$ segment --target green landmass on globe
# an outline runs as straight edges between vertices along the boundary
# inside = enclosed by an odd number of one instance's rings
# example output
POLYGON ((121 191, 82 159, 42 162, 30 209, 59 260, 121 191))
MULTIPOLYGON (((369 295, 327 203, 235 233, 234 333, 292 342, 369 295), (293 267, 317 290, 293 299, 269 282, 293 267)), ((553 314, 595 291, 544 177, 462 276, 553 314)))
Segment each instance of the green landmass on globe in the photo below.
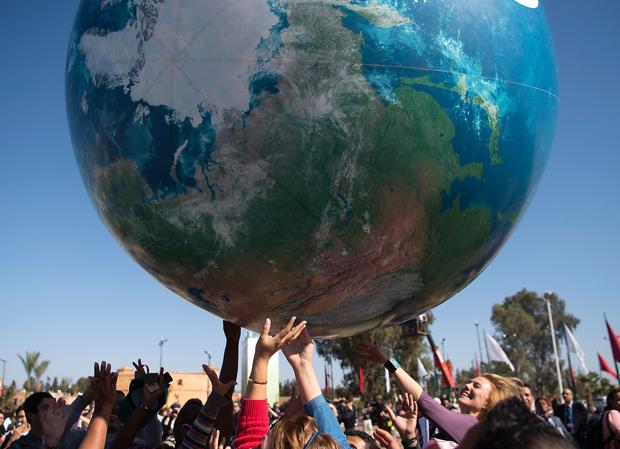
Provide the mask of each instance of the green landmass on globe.
POLYGON ((494 257, 520 217, 542 174, 552 139, 557 109, 557 77, 553 49, 542 8, 529 8, 512 0, 363 1, 193 0, 83 0, 76 17, 67 58, 67 109, 76 157, 87 189, 104 222, 135 260, 163 284, 186 299, 216 315, 256 330, 268 315, 279 325, 293 314, 307 320, 318 336, 349 335, 373 327, 404 322, 448 299, 474 279, 494 257))

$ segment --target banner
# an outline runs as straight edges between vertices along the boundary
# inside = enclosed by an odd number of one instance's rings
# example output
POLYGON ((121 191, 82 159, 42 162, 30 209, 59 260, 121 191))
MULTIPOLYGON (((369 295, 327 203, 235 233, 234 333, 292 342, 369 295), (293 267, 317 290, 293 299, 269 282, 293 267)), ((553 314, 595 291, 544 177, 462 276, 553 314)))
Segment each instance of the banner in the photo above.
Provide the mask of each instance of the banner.
POLYGON ((489 361, 497 361, 506 363, 514 373, 515 369, 514 366, 507 356, 504 351, 499 344, 494 338, 489 335, 485 332, 484 332, 487 345, 487 349, 489 361))
POLYGON ((574 336, 568 327, 564 323, 564 329, 567 337, 567 341, 568 351, 574 353, 577 358, 579 362, 579 367, 578 371, 581 373, 586 374, 589 372, 585 362, 585 354, 583 350, 574 336))
POLYGON ((599 361, 599 369, 606 372, 612 376, 613 378, 618 379, 618 377, 616 373, 612 370, 605 359, 598 353, 597 353, 599 361))
POLYGON ((429 375, 428 374, 428 373, 419 357, 418 359, 417 357, 417 366, 418 378, 421 379, 429 375))
POLYGON ((606 324, 609 338, 612 351, 613 357, 616 362, 620 362, 620 341, 618 337, 612 329, 606 318, 605 320, 606 324))

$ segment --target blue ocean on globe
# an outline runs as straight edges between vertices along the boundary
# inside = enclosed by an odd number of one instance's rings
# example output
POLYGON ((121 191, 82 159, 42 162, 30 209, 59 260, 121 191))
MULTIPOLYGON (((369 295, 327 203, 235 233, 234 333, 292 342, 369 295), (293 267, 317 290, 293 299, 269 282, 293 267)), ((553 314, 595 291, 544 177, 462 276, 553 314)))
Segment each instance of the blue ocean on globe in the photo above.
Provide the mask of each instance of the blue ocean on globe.
POLYGON ((66 103, 74 150, 87 191, 104 223, 133 258, 165 286, 206 311, 256 330, 267 315, 278 325, 292 315, 306 319, 316 336, 340 336, 406 321, 452 297, 474 279, 493 259, 522 215, 543 173, 554 133, 559 97, 553 46, 542 5, 531 0, 81 0, 70 38, 66 69, 66 103))

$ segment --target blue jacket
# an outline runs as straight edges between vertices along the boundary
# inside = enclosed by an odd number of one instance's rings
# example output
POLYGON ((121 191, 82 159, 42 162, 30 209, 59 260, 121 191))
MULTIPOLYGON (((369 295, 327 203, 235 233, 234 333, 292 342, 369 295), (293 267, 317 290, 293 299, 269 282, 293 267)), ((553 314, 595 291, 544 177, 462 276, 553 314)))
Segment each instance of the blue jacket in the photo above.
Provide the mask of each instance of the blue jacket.
POLYGON ((307 414, 315 419, 318 429, 318 434, 327 434, 336 440, 342 449, 351 449, 351 448, 337 420, 322 394, 314 398, 304 405, 305 412, 307 414))

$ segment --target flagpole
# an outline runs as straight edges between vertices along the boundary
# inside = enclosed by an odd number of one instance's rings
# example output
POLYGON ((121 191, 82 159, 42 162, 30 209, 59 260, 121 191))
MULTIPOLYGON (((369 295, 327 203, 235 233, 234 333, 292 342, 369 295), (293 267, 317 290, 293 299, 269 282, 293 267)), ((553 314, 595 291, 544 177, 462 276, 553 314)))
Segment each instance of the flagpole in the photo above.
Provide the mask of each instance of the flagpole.
MULTIPOLYGON (((615 356, 613 348, 613 346, 612 347, 612 358, 614 361, 614 365, 618 381, 619 385, 620 383, 620 373, 618 367, 618 363, 615 356)), ((604 312, 604 317, 606 324, 606 325, 609 329, 610 326, 605 314, 604 312)), ((611 338, 611 334, 610 336, 610 345, 614 345, 612 343, 611 338)))
POLYGON ((562 395, 563 391, 563 386, 560 366, 558 353, 555 335, 555 331, 553 323, 551 307, 550 300, 552 296, 552 292, 545 292, 543 295, 543 300, 546 301, 548 313, 550 328, 555 359, 556 369, 558 381, 558 385, 560 394, 560 403, 564 403, 562 395))
MULTIPOLYGON (((577 396, 577 392, 575 380, 573 374, 572 363, 571 361, 570 350, 568 342, 568 337, 566 332, 564 332, 564 337, 566 349, 568 365, 569 369, 569 378, 571 382, 572 388, 575 396, 577 396)), ((565 322, 564 324, 568 329, 568 327, 565 322)))

